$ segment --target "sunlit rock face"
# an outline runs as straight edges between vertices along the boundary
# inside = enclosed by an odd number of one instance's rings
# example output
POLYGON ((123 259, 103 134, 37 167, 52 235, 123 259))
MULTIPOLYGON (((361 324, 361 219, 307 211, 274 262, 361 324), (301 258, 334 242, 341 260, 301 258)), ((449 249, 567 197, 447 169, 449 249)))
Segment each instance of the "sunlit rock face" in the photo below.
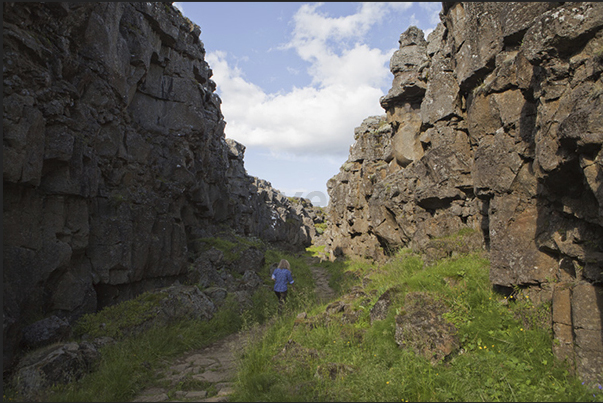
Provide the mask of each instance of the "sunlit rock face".
POLYGON ((194 241, 228 227, 241 235, 260 237, 274 244, 285 244, 298 249, 309 245, 315 229, 305 207, 292 203, 264 181, 247 175, 243 165, 244 146, 225 139, 223 118, 211 69, 205 61, 205 49, 199 38, 200 30, 169 3, 40 3, 19 2, 3 4, 3 199, 4 367, 13 359, 24 327, 52 314, 70 322, 84 314, 132 297, 144 291, 185 279, 190 265, 195 261, 194 241))
POLYGON ((475 231, 472 241, 490 254, 492 285, 508 289, 517 286, 540 302, 552 302, 552 327, 556 339, 555 350, 560 358, 568 358, 585 380, 602 383, 603 347, 601 319, 603 314, 603 81, 603 4, 586 3, 443 3, 441 22, 425 41, 421 31, 412 26, 400 36, 399 45, 389 64, 394 77, 391 90, 381 100, 385 115, 367 118, 357 130, 348 160, 328 183, 329 207, 328 248, 332 258, 345 254, 382 259, 402 246, 429 252, 432 239, 467 229, 475 231))

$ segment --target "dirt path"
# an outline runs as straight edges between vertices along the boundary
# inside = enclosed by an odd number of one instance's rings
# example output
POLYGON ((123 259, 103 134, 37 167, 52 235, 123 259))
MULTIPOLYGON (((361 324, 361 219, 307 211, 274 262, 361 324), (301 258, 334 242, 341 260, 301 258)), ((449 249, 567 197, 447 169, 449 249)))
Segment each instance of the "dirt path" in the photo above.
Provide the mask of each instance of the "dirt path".
POLYGON ((314 265, 319 262, 319 258, 308 258, 307 262, 308 262, 311 271, 315 282, 315 290, 319 303, 323 303, 329 301, 335 297, 335 292, 330 288, 329 283, 329 278, 330 276, 326 270, 321 267, 314 265))
MULTIPOLYGON (((223 339, 202 349, 189 352, 171 362, 167 368, 158 372, 159 380, 154 386, 142 391, 133 401, 138 402, 161 402, 168 401, 199 402, 226 402, 233 391, 233 379, 236 374, 236 358, 248 342, 259 335, 266 325, 261 327, 255 327, 249 330, 230 335, 223 339)), ((320 260, 316 258, 307 258, 315 283, 315 290, 320 304, 335 298, 335 294, 328 284, 329 274, 322 268, 316 265, 320 260)))
POLYGON ((159 380, 154 386, 142 391, 132 402, 162 402, 167 401, 200 402, 228 402, 228 397, 233 391, 233 379, 236 373, 236 357, 242 351, 249 340, 261 333, 263 328, 255 327, 249 330, 230 335, 225 338, 202 349, 189 352, 171 362, 168 368, 158 372, 159 380))

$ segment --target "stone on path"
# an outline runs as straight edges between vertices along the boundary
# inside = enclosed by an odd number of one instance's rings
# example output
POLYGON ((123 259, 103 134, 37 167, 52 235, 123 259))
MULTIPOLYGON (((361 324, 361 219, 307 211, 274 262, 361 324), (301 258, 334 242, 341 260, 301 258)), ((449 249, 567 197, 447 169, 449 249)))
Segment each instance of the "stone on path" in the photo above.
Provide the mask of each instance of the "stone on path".
POLYGON ((169 387, 161 387, 153 386, 141 392, 133 401, 138 402, 153 402, 170 401, 174 398, 186 401, 213 402, 227 402, 228 398, 234 391, 233 380, 236 370, 235 357, 243 348, 246 344, 248 339, 257 329, 230 335, 207 347, 187 353, 173 361, 168 368, 160 372, 160 377, 156 384, 167 384, 169 387), (183 384, 187 381, 198 381, 201 389, 177 390, 183 384), (214 389, 217 393, 213 396, 208 396, 209 389, 214 389))

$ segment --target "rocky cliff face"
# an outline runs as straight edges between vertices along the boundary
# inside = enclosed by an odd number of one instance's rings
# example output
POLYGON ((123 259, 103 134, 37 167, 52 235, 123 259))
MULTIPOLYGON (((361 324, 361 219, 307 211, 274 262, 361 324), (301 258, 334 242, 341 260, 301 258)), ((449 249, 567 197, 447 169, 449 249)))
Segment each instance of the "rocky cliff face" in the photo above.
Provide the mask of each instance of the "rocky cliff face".
POLYGON ((232 225, 239 233, 256 236, 266 241, 285 249, 299 249, 310 245, 316 232, 314 227, 315 217, 312 204, 304 199, 288 198, 273 188, 269 182, 258 178, 249 176, 245 171, 243 159, 245 147, 233 140, 227 138, 226 143, 230 146, 229 155, 229 166, 226 172, 228 179, 228 193, 235 208, 232 215, 232 225))
POLYGON ((366 119, 355 132, 355 142, 341 171, 329 181, 329 249, 332 257, 343 254, 381 258, 402 246, 432 253, 432 240, 467 228, 474 231, 474 242, 490 252, 492 285, 509 290, 517 286, 537 301, 551 303, 556 355, 569 360, 585 380, 602 382, 603 360, 603 150, 603 29, 603 6, 599 3, 443 3, 441 22, 425 41, 423 33, 413 26, 400 36, 400 47, 391 58, 390 67, 394 77, 391 90, 380 101, 387 114, 366 119))
POLYGON ((308 211, 279 194, 269 183, 247 175, 243 164, 244 146, 225 139, 223 118, 200 36, 200 30, 168 3, 21 3, 3 3, 3 201, 4 365, 10 363, 20 339, 22 327, 52 314, 70 320, 155 287, 168 285, 185 277, 190 264, 196 259, 192 246, 198 238, 211 236, 219 228, 230 228, 239 234, 300 248, 310 244, 314 229, 308 211))

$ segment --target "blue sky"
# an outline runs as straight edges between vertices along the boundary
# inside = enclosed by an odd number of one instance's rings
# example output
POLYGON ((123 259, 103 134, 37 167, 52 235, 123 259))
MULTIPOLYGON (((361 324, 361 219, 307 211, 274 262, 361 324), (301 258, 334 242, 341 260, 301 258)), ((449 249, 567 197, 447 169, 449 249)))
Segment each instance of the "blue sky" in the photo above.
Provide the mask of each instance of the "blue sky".
POLYGON ((386 3, 327 2, 323 3, 279 2, 175 2, 175 6, 202 29, 200 37, 205 46, 207 61, 212 69, 226 123, 225 134, 246 146, 245 167, 249 174, 266 180, 287 196, 302 196, 310 199, 314 205, 325 206, 328 200, 326 182, 337 173, 348 156, 350 146, 354 143, 354 129, 368 116, 385 114, 378 99, 387 93, 394 77, 389 71, 389 60, 397 48, 400 34, 413 24, 423 30, 426 38, 439 22, 440 2, 386 3))

